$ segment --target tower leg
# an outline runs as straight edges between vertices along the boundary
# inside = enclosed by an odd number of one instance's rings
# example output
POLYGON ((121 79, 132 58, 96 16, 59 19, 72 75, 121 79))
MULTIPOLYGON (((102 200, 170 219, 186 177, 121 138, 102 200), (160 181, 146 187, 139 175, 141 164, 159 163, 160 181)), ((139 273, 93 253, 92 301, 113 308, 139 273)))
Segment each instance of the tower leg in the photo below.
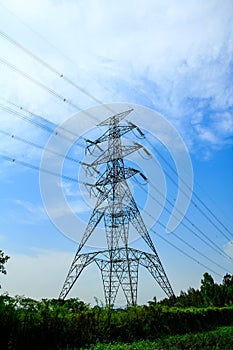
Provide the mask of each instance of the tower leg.
POLYGON ((106 303, 109 307, 114 304, 119 287, 121 286, 125 296, 128 305, 136 305, 137 299, 138 272, 139 260, 132 252, 132 249, 125 248, 115 249, 116 250, 109 251, 109 256, 105 255, 107 259, 101 259, 97 258, 95 260, 101 272, 103 283, 106 303))
POLYGON ((110 258, 110 260, 98 259, 97 258, 96 262, 101 272, 104 290, 105 300, 107 306, 109 307, 113 305, 115 301, 117 293, 119 289, 120 284, 116 271, 116 265, 114 261, 110 258))
POLYGON ((150 254, 145 252, 143 252, 140 260, 140 264, 143 266, 148 269, 148 270, 160 286, 164 291, 168 297, 173 297, 174 299, 174 293, 168 279, 161 263, 154 254, 150 254))
POLYGON ((122 272, 120 282, 127 301, 128 306, 129 305, 136 305, 137 301, 137 297, 138 275, 138 271, 139 261, 136 259, 130 256, 130 249, 129 251, 127 247, 124 252, 124 260, 122 263, 122 272))
POLYGON ((95 258, 99 253, 100 252, 96 252, 92 253, 76 255, 72 263, 65 281, 61 292, 59 296, 59 298, 64 299, 69 292, 70 290, 85 267, 89 265, 95 258))

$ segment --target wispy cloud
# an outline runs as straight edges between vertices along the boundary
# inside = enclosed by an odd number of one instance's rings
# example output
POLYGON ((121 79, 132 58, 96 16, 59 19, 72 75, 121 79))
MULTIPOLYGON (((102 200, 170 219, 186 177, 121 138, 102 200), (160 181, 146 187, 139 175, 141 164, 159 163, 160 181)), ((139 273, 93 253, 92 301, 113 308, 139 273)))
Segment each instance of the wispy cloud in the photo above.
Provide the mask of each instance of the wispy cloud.
MULTIPOLYGON (((233 6, 232 1, 225 0, 223 4, 216 0, 210 2, 190 1, 186 3, 182 1, 135 1, 133 8, 131 2, 120 1, 110 4, 105 0, 96 3, 90 0, 83 3, 73 1, 55 3, 49 0, 40 1, 40 6, 23 1, 8 0, 6 6, 36 31, 43 36, 45 40, 18 22, 15 28, 8 27, 13 18, 8 15, 9 24, 3 21, 4 28, 9 31, 26 46, 36 52, 95 96, 106 102, 119 101, 127 101, 145 104, 160 111, 175 124, 190 147, 196 150, 196 144, 211 148, 216 146, 221 147, 229 143, 229 134, 226 130, 228 125, 233 93, 232 80, 232 15, 233 6), (200 113, 205 116, 198 127, 191 123, 200 113), (48 44, 47 39, 63 53, 57 55, 57 49, 48 44), (38 41, 38 46, 34 45, 35 37, 38 41), (21 32, 17 33, 17 27, 21 27, 21 32), (68 61, 67 56, 71 57, 72 62, 68 61), (26 33, 22 41, 22 32, 26 33)), ((19 78, 15 80, 12 75, 9 81, 9 71, 4 71, 2 77, 2 83, 8 86, 8 96, 16 98, 56 122, 64 120, 72 112, 66 105, 59 109, 56 101, 44 92, 19 78)), ((80 104, 81 108, 90 107, 94 102, 57 78, 37 63, 25 58, 25 54, 19 54, 15 63, 31 74, 39 78, 46 84, 80 104)), ((17 52, 8 44, 1 42, 9 59, 17 52)))
POLYGON ((224 250, 226 254, 233 258, 233 240, 231 241, 229 241, 225 246, 224 250))
POLYGON ((64 252, 39 250, 31 249, 30 251, 30 255, 22 254, 10 254, 11 258, 8 263, 7 270, 7 278, 3 281, 2 286, 3 290, 15 295, 15 294, 29 296, 33 298, 50 297, 58 297, 59 292, 66 274, 68 267, 73 255, 72 253, 64 252))
POLYGON ((28 201, 17 199, 13 199, 15 200, 11 200, 12 205, 8 212, 9 217, 16 222, 30 225, 34 225, 37 224, 42 221, 47 220, 47 216, 44 209, 41 205, 35 204, 28 201))
MULTIPOLYGON (((36 299, 47 298, 58 298, 71 262, 74 256, 74 252, 69 252, 49 250, 41 250, 30 248, 30 254, 14 254, 8 253, 11 257, 7 265, 7 274, 1 284, 3 292, 7 291, 11 295, 22 295, 36 299)), ((77 282, 76 288, 71 289, 68 297, 78 297, 88 303, 95 304, 95 297, 104 302, 104 297, 102 287, 101 275, 96 264, 91 264, 88 269, 83 271, 77 282)), ((139 286, 139 297, 142 304, 152 299, 154 291, 154 284, 152 276, 149 280, 147 274, 142 274, 139 286)), ((116 301, 118 305, 122 306, 125 302, 121 294, 116 301)), ((162 290, 156 290, 158 298, 164 298, 162 290)))

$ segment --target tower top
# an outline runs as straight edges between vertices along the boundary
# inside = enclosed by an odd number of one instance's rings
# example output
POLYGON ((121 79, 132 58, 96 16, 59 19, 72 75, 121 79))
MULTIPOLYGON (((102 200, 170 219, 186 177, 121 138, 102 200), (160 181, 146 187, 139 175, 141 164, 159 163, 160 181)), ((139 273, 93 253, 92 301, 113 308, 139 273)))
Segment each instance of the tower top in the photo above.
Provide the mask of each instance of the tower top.
POLYGON ((133 111, 133 109, 129 109, 129 110, 119 113, 110 117, 109 117, 97 125, 98 126, 103 126, 110 125, 114 123, 115 124, 117 124, 122 120, 129 114, 133 111))

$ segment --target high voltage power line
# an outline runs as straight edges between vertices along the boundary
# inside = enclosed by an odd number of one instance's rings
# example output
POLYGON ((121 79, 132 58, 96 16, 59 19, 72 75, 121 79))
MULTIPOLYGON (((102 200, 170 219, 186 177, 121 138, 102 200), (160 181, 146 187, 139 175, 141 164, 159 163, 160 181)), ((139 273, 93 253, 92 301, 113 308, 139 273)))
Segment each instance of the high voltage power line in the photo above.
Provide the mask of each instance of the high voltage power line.
MULTIPOLYGON (((12 44, 23 51, 38 62, 49 70, 80 91, 89 97, 95 102, 102 103, 102 102, 79 85, 74 82, 49 64, 31 51, 26 48, 14 39, 7 34, 0 30, 0 36, 5 39, 12 44)), ((25 78, 31 81, 59 99, 60 100, 70 105, 74 108, 80 111, 81 109, 79 106, 70 101, 65 97, 58 93, 54 90, 48 87, 44 84, 33 78, 33 77, 17 68, 6 60, 0 57, 0 63, 4 64, 25 78)), ((229 229, 217 217, 206 205, 193 190, 193 195, 202 205, 205 209, 223 228, 223 229, 229 233, 227 234, 223 232, 208 216, 191 198, 191 200, 194 205, 202 214, 227 240, 231 240, 228 234, 233 235, 232 234, 229 229)), ((147 138, 147 141, 154 150, 165 162, 169 167, 173 173, 177 173, 174 169, 161 154, 151 143, 147 138)), ((183 179, 178 179, 186 186, 189 190, 189 188, 183 179)), ((171 181, 175 183, 174 179, 168 174, 167 174, 171 181)), ((97 120, 93 116, 86 112, 93 120, 97 120)), ((111 111, 112 111, 108 106, 104 106, 111 111)), ((181 189, 185 196, 187 194, 181 189)))
POLYGON ((102 102, 93 95, 88 92, 83 88, 79 85, 77 84, 61 72, 60 72, 48 63, 35 54, 31 51, 26 48, 18 42, 2 31, 0 31, 0 36, 21 50, 34 59, 53 73, 58 77, 60 78, 77 89, 88 97, 92 99, 94 101, 100 104, 102 104, 102 102))
MULTIPOLYGON (((0 96, 0 100, 1 100, 11 106, 15 107, 21 112, 26 112, 27 118, 25 119, 29 119, 33 121, 36 119, 43 124, 44 123, 45 125, 49 124, 51 128, 51 132, 55 132, 54 131, 58 126, 56 123, 54 123, 51 121, 42 116, 32 112, 27 109, 26 108, 11 101, 2 96, 0 96)), ((77 134, 72 131, 67 129, 62 126, 59 125, 59 129, 77 138, 77 134)), ((85 140, 81 135, 79 138, 85 140)))
MULTIPOLYGON (((0 154, 0 157, 5 160, 37 171, 41 171, 50 175, 57 177, 62 178, 65 180, 85 185, 86 183, 83 182, 74 178, 45 169, 39 167, 34 165, 27 162, 22 161, 15 158, 10 157, 0 154)), ((223 277, 220 274, 201 262, 180 248, 178 247, 173 243, 169 241, 158 233, 155 229, 151 228, 150 231, 151 231, 158 236, 158 237, 166 242, 187 257, 213 273, 218 276, 223 277)), ((190 248, 209 261, 227 272, 227 269, 215 262, 197 249, 192 246, 183 239, 173 232, 172 235, 176 237, 177 239, 181 241, 190 248)), ((155 219, 149 212, 145 210, 139 205, 139 208, 142 210, 149 216, 153 219, 155 219)), ((157 219, 157 223, 165 229, 166 229, 165 225, 160 222, 162 221, 158 220, 157 219)))
MULTIPOLYGON (((188 219, 185 215, 185 219, 195 228, 203 235, 204 235, 207 240, 214 246, 218 249, 218 253, 221 253, 222 256, 222 252, 226 255, 226 253, 222 251, 208 236, 204 234, 204 232, 198 228, 195 224, 192 223, 190 219, 188 219)), ((38 123, 36 120, 26 119, 33 124, 38 127, 41 127, 50 132, 54 131, 52 130, 54 129, 49 128, 41 122, 41 121, 50 123, 47 119, 40 117, 39 116, 40 122, 38 123)), ((18 115, 19 115, 20 118, 25 119, 25 115, 20 114, 17 112, 13 110, 7 108, 5 109, 4 106, 0 106, 0 108, 2 108, 6 110, 8 113, 12 113, 18 115)), ((170 205, 174 205, 167 199, 166 199, 170 205)), ((173 180, 167 172, 166 171, 167 176, 168 176, 173 180)), ((42 148, 37 145, 34 147, 40 148, 42 148)), ((192 233, 193 231, 193 230, 189 228, 188 228, 192 233)), ((17 106, 19 107, 22 111, 22 107, 17 106)), ((167 210, 168 212, 168 210, 165 206, 165 210, 167 210)), ((63 134, 60 134, 60 136, 63 136, 63 134)), ((28 111, 30 113, 33 115, 32 113, 28 111)), ((82 147, 84 147, 83 144, 82 147)), ((183 225, 185 225, 184 222, 183 225)), ((198 238, 201 239, 201 237, 198 238)), ((213 246, 212 249, 214 249, 213 246)), ((161 191, 160 194, 161 196, 161 191)), ((160 204, 158 201, 157 202, 160 204)), ((187 229, 187 224, 186 227, 187 229)))
MULTIPOLYGON (((40 117, 39 116, 40 120, 38 122, 37 120, 38 116, 30 112, 27 114, 23 113, 4 105, 0 104, 0 109, 6 112, 31 124, 44 130, 45 130, 51 134, 53 133, 56 136, 58 136, 72 142, 73 143, 77 146, 82 147, 80 148, 84 148, 86 147, 63 133, 59 131, 55 131, 55 129, 50 127, 48 127, 47 122, 51 123, 44 118, 40 117), (42 122, 40 121, 43 121, 47 123, 45 124, 42 122)), ((72 135, 74 135, 74 133, 68 130, 61 127, 59 127, 59 129, 63 130, 72 135)), ((81 136, 80 135, 80 139, 82 139, 85 141, 87 140, 81 136)), ((24 110, 21 107, 20 110, 24 110)), ((52 124, 53 127, 53 122, 52 124)))
MULTIPOLYGON (((35 115, 31 112, 27 110, 26 110, 29 114, 29 116, 26 115, 4 106, 0 105, 0 108, 4 110, 9 113, 13 114, 20 118, 41 128, 44 129, 49 132, 53 132, 55 124, 51 123, 53 127, 53 129, 44 124, 46 124, 50 123, 48 120, 40 116, 36 115, 35 115), (39 121, 36 120, 39 119, 39 121)), ((192 204, 193 202, 196 209, 197 208, 213 225, 224 237, 230 240, 230 238, 225 235, 220 228, 218 228, 212 220, 208 218, 208 217, 199 206, 197 206, 195 202, 192 200, 192 204)), ((175 173, 174 169, 170 164, 158 150, 158 149, 154 147, 152 143, 149 141, 147 137, 145 137, 145 139, 153 149, 165 162, 171 170, 175 173)), ((220 248, 209 238, 209 237, 204 234, 202 230, 201 230, 186 217, 184 218, 203 235, 218 249, 220 248)), ((170 174, 165 170, 164 171, 169 179, 176 185, 176 183, 170 174)), ((7 100, 8 103, 12 104, 18 108, 22 112, 23 108, 7 100)), ((59 132, 59 136, 64 137, 69 139, 67 136, 59 132)), ((73 135, 76 135, 65 128, 64 131, 69 132, 73 135)), ((78 143, 75 143, 79 146, 84 148, 84 145, 82 145, 78 143)), ((187 188, 187 184, 181 178, 181 180, 186 186, 187 188)), ((183 189, 180 190, 183 192, 187 197, 187 195, 183 189)), ((167 200, 169 204, 173 205, 168 199, 167 200)), ((80 138, 81 138, 85 141, 87 140, 85 139, 81 136, 80 138)), ((97 120, 94 116, 91 117, 97 120)))
MULTIPOLYGON (((215 265, 222 269, 226 271, 226 268, 217 263, 213 260, 204 254, 199 250, 195 248, 190 244, 188 243, 174 232, 172 232, 172 236, 174 236, 179 240, 203 257, 208 260, 215 265)), ((188 227, 182 222, 180 223, 185 227, 191 232, 193 233, 206 244, 212 249, 216 250, 206 242, 188 227)), ((233 261, 233 259, 227 254, 223 251, 224 254, 221 253, 221 249, 219 247, 219 251, 216 252, 221 255, 226 258, 226 257, 231 260, 233 261)), ((145 211, 145 213, 153 219, 155 219, 148 211, 144 209, 139 205, 139 206, 141 210, 145 211)), ((156 224, 158 223, 161 226, 166 230, 166 226, 159 220, 158 221, 157 219, 156 224)), ((171 210, 170 212, 165 206, 164 209, 170 214, 171 214, 171 210)), ((152 195, 152 199, 153 199, 158 203, 161 205, 161 203, 159 203, 152 195)), ((157 232, 153 229, 151 227, 151 229, 157 236, 157 232)), ((203 266, 209 269, 209 268, 203 265, 201 266, 203 266)), ((216 272, 212 270, 212 272, 216 272)), ((149 195, 151 196, 150 192, 149 195)), ((217 274, 220 276, 222 275, 217 274)))
POLYGON ((0 158, 2 158, 2 159, 15 164, 19 164, 25 167, 30 168, 34 170, 39 171, 52 175, 56 177, 59 177, 72 182, 83 184, 85 185, 85 183, 77 180, 77 179, 61 174, 48 170, 27 162, 19 160, 14 157, 10 157, 2 154, 0 154, 0 158))
POLYGON ((13 71, 20 75, 24 78, 30 81, 34 84, 38 86, 52 95, 61 101, 69 105, 73 108, 78 111, 82 111, 81 107, 75 104, 71 101, 70 101, 65 97, 60 94, 53 89, 48 87, 44 84, 38 80, 33 77, 29 74, 18 68, 7 60, 1 57, 0 58, 0 63, 4 65, 13 71))
MULTIPOLYGON (((16 40, 3 31, 0 31, 0 36, 16 47, 21 50, 35 60, 52 72, 57 76, 65 81, 94 101, 98 103, 102 104, 103 102, 90 93, 85 89, 81 86, 69 78, 64 74, 55 68, 50 64, 34 53, 28 49, 16 40)), ((29 25, 26 23, 13 12, 5 6, 1 4, 2 7, 10 13, 27 28, 38 36, 44 41, 48 43, 54 49, 67 60, 73 63, 73 61, 60 50, 46 38, 36 31, 29 25)), ((194 191, 193 193, 194 197, 201 203, 208 212, 229 234, 233 235, 229 230, 224 224, 206 205, 194 191)), ((68 102, 72 107, 80 109, 80 107, 72 104, 73 103, 68 101, 63 97, 61 96, 53 90, 49 93, 56 94, 54 95, 60 99, 63 98, 63 102, 68 102)), ((5 59, 3 63, 9 66, 12 66, 5 59)), ((108 111, 113 111, 107 106, 105 107, 110 110, 108 111)), ((18 69, 13 66, 12 69, 18 69)), ((229 237, 225 236, 226 239, 229 239, 229 237)), ((171 166, 171 168, 174 173, 174 168, 173 170, 171 166)), ((183 182, 183 179, 179 179, 183 182)), ((32 81, 34 80, 32 77, 32 81)))
POLYGON ((1 3, 0 2, 0 6, 6 10, 6 11, 12 15, 22 24, 37 36, 39 37, 51 47, 57 51, 57 53, 63 57, 68 61, 73 64, 76 65, 68 56, 64 54, 64 52, 57 48, 54 44, 49 41, 47 37, 44 36, 31 27, 29 24, 24 21, 12 11, 4 5, 1 3))
MULTIPOLYGON (((39 145, 31 141, 27 140, 24 138, 17 136, 14 134, 6 132, 5 131, 0 129, 0 133, 11 138, 12 139, 17 140, 24 143, 39 149, 44 150, 44 146, 39 145)), ((82 164, 82 162, 74 158, 67 155, 62 154, 58 152, 48 148, 46 148, 46 152, 48 152, 50 153, 66 159, 79 164, 82 164)))
POLYGON ((168 240, 163 236, 162 236, 159 234, 153 229, 151 231, 155 234, 161 239, 174 248, 190 259, 192 260, 199 265, 210 271, 216 275, 220 276, 218 277, 224 277, 212 269, 210 268, 206 265, 202 263, 186 252, 182 250, 182 249, 178 247, 170 241, 168 240))
MULTIPOLYGON (((140 224, 138 231, 153 251, 155 255, 155 257, 158 261, 158 266, 155 268, 158 268, 160 272, 159 277, 156 278, 162 287, 169 296, 174 294, 173 293, 172 289, 168 281, 165 273, 163 269, 160 261, 158 257, 153 244, 146 230, 145 233, 146 236, 142 235, 141 230, 143 229, 143 225, 140 224)), ((76 255, 73 263, 72 263, 72 267, 69 272, 66 280, 63 287, 61 294, 62 297, 65 297, 74 283, 76 279, 79 275, 79 270, 76 271, 76 267, 73 265, 76 260, 76 255), (73 277, 73 268, 75 268, 75 274, 73 277)), ((75 254, 77 255, 80 251, 83 246, 98 222, 102 217, 104 213, 101 214, 97 213, 98 214, 94 222, 90 221, 87 231, 85 231, 83 238, 79 245, 78 252, 75 254)), ((143 261, 142 264, 146 264, 146 266, 150 271, 155 278, 152 272, 152 267, 151 263, 152 256, 149 258, 145 253, 141 252, 136 252, 136 250, 129 248, 130 254, 135 254, 137 253, 138 259, 143 257, 143 261)), ((81 255, 80 256, 81 262, 80 262, 82 269, 89 260, 82 260, 86 258, 91 259, 93 258, 93 254, 89 254, 88 257, 86 254, 85 258, 81 255)), ((213 263, 214 262, 204 254, 199 252, 200 251, 194 248, 194 251, 201 255, 202 257, 206 258, 213 263)), ((222 276, 204 264, 199 262, 202 266, 220 276, 222 276)), ((183 252, 186 256, 191 257, 194 261, 198 261, 182 250, 182 249, 178 248, 178 250, 183 252)), ((105 261, 99 260, 98 261, 101 265, 101 272, 103 272, 102 268, 104 268, 101 263, 105 264, 105 261)), ((101 200, 103 201, 105 197, 100 194, 99 195, 101 200)), ((118 254, 122 254, 125 252, 120 249, 118 254)), ((137 220, 138 224, 141 222, 140 216, 137 220)), ((100 139, 102 143, 106 140, 104 138, 100 139)), ((131 220, 135 220, 134 213, 131 220)), ((128 167, 124 167, 124 171, 126 171, 128 167)), ((132 125, 128 130, 129 132, 132 128, 132 125)), ((95 208, 94 210, 92 215, 95 215, 95 208)), ((190 244, 186 244, 190 247, 193 248, 190 244)), ((110 134, 110 138, 115 136, 110 134)), ((121 180, 125 182, 125 177, 121 180)), ((49 172, 53 175, 56 173, 49 172)), ((113 128, 116 128, 115 123, 113 128)), ((102 180, 102 174, 100 178, 102 180)), ((99 185, 101 187, 101 181, 99 185)), ((108 194, 106 192, 105 196, 108 194)), ((186 243, 183 239, 182 241, 186 243)), ((123 130, 122 128, 122 132, 124 132, 123 130)), ((137 148, 133 148, 136 150, 137 148)), ((99 254, 100 252, 96 252, 99 254)), ((218 267, 220 266, 218 263, 218 267)), ((114 152, 114 150, 111 151, 114 152)), ((155 230, 152 231, 155 232, 155 230)), ((109 241, 108 244, 109 247, 109 241)), ((111 296, 111 290, 110 293, 111 296)), ((122 208, 121 211, 122 213, 122 208)), ((139 259, 138 262, 139 264, 139 259)), ((106 294, 106 289, 105 292, 106 294)), ((123 255, 122 256, 123 259, 123 255)))
MULTIPOLYGON (((85 89, 69 78, 63 73, 54 68, 51 64, 48 63, 40 57, 32 52, 32 51, 26 48, 17 41, 4 32, 0 30, 0 36, 18 48, 45 67, 51 72, 76 89, 91 99, 99 104, 103 104, 103 102, 90 93, 85 89)), ((44 89, 46 89, 46 86, 27 74, 8 62, 7 60, 0 58, 0 62, 2 59, 2 63, 6 65, 10 68, 16 71, 23 76, 44 89)), ((47 88, 47 91, 52 94, 56 97, 71 105, 71 106, 80 110, 80 107, 67 100, 67 99, 59 94, 55 91, 51 89, 47 88)), ((111 112, 114 112, 110 107, 106 106, 104 107, 111 112)))
MULTIPOLYGON (((197 263, 201 266, 207 269, 220 277, 224 277, 218 273, 204 264, 199 261, 189 254, 178 247, 170 241, 165 238, 165 237, 160 235, 155 229, 151 228, 150 231, 151 231, 157 236, 173 247, 177 250, 181 252, 181 253, 197 263)), ((211 260, 212 263, 214 263, 214 261, 193 247, 173 232, 172 235, 173 235, 194 250, 204 257, 208 260, 211 260)), ((144 210, 147 215, 154 219, 154 218, 148 211, 144 210)), ((159 220, 157 221, 159 225, 166 229, 165 225, 163 225, 159 220)), ((226 269, 219 265, 219 267, 225 270, 226 272, 226 269)), ((144 209, 139 205, 139 207, 142 211, 144 209)))
MULTIPOLYGON (((209 247, 222 256, 230 259, 233 260, 230 256, 223 251, 217 244, 215 244, 213 240, 212 240, 185 215, 183 219, 189 222, 190 223, 192 228, 191 228, 182 221, 181 222, 180 224, 182 225, 192 233, 199 239, 209 247), (194 228, 209 241, 212 245, 212 246, 196 233, 193 229, 194 228)), ((151 181, 150 180, 150 185, 155 188, 155 189, 173 208, 173 203, 167 198, 165 197, 163 193, 151 183, 151 181)), ((149 192, 149 196, 156 202, 161 206, 162 206, 160 202, 153 196, 149 192)), ((165 206, 164 205, 164 210, 168 212, 168 214, 172 214, 172 211, 170 210, 165 206)), ((175 218, 177 218, 175 214, 173 214, 175 218)), ((177 211, 181 213, 178 208, 177 211)), ((142 190, 146 191, 143 187, 142 190)))
MULTIPOLYGON (((217 226, 212 220, 208 218, 208 217, 198 205, 194 202, 192 198, 191 197, 191 201, 194 205, 202 214, 205 218, 209 220, 214 227, 228 240, 232 239, 227 235, 219 228, 217 226)), ((195 197, 205 208, 218 222, 218 223, 222 225, 225 230, 231 234, 231 233, 228 229, 216 216, 205 204, 195 192, 193 190, 193 194, 195 197)), ((146 138, 146 139, 148 143, 152 148, 163 160, 169 168, 176 175, 176 171, 156 147, 146 138)), ((170 180, 176 185, 175 181, 170 174, 168 174, 164 169, 164 171, 170 180)), ((178 179, 189 189, 187 190, 191 190, 190 188, 185 181, 181 178, 178 179)), ((180 187, 180 191, 187 197, 188 197, 185 191, 181 188, 180 187)))
MULTIPOLYGON (((95 101, 95 102, 102 103, 101 101, 97 99, 92 95, 87 92, 87 91, 55 69, 51 65, 46 62, 29 50, 25 48, 20 44, 6 34, 0 31, 1 36, 22 50, 29 55, 38 62, 65 81, 95 101)), ((28 74, 22 71, 4 59, 0 58, 0 62, 8 67, 25 78, 42 88, 57 98, 61 101, 68 104, 77 110, 82 110, 79 106, 68 100, 68 99, 34 78, 28 74)), ((203 205, 205 209, 226 231, 231 234, 229 230, 206 205, 199 197, 194 191, 195 198, 203 205)), ((192 199, 193 205, 201 212, 203 216, 207 218, 210 223, 212 223, 215 228, 228 240, 230 239, 227 235, 223 233, 221 229, 210 219, 206 213, 195 204, 192 199)), ((169 167, 173 173, 177 173, 174 169, 160 153, 150 142, 147 137, 145 138, 147 142, 149 142, 154 151, 158 153, 166 163, 169 167)), ((25 115, 19 113, 11 109, 7 108, 1 105, 0 108, 6 111, 6 112, 20 116, 22 119, 26 120, 25 115)), ((38 127, 41 127, 49 132, 53 132, 54 130, 48 127, 41 125, 37 122, 30 121, 31 123, 38 127)), ((74 181, 75 179, 61 175, 56 174, 48 171, 51 175, 60 176, 70 181, 74 181)), ((16 160, 11 158, 11 162, 12 161, 17 162, 22 165, 27 166, 27 163, 16 160)), ((17 140, 30 144, 26 140, 19 137, 14 136, 17 140)), ((174 180, 170 175, 171 174, 166 173, 170 179, 175 184, 176 184, 174 180)), ((39 171, 39 167, 33 166, 35 165, 28 166, 39 171)), ((192 226, 198 229, 190 220, 185 217, 192 226)), ((31 143, 31 145, 38 148, 42 148, 41 146, 31 143)), ((97 120, 94 116, 89 115, 93 120, 97 120)), ((183 183, 187 185, 183 179, 180 179, 183 183)), ((45 122, 52 123, 50 122, 44 118, 45 122)), ((40 170, 47 172, 45 168, 40 170)), ((5 157, 9 162, 10 158, 5 157)), ((78 146, 84 147, 82 144, 78 146)), ((57 153, 57 155, 62 156, 62 155, 57 153)), ((218 248, 218 245, 213 244, 218 248)), ((171 205, 171 203, 167 202, 171 205)), ((201 265, 197 260, 197 262, 201 265)))
MULTIPOLYGON (((75 182, 79 182, 79 181, 73 178, 64 175, 60 175, 50 171, 46 169, 41 169, 38 167, 34 165, 24 162, 17 160, 14 158, 12 158, 1 155, 2 158, 9 161, 15 162, 27 167, 31 168, 35 170, 40 170, 49 174, 56 176, 60 176, 65 179, 71 181, 75 182)), ((13 137, 14 138, 20 141, 27 143, 38 148, 43 148, 43 147, 26 140, 20 137, 15 136, 10 134, 3 131, 0 131, 7 136, 13 137)), ((198 250, 186 242, 181 238, 175 234, 177 238, 195 251, 202 256, 213 263, 212 259, 209 258, 198 250)), ((63 157, 63 155, 58 153, 51 150, 47 150, 55 154, 60 156, 63 157)), ((161 204, 156 198, 152 197, 160 206, 161 204)), ((81 162, 76 160, 72 158, 70 158, 70 160, 75 161, 81 164, 81 162)), ((216 263, 215 264, 215 265, 223 269, 225 269, 223 267, 216 263)), ((159 221, 160 225, 165 228, 165 226, 159 221)), ((171 213, 166 207, 165 208, 169 213, 171 213)), ((169 204, 173 205, 172 204, 172 203, 168 200, 169 204)), ((190 231, 190 227, 187 227, 189 230, 190 231)), ((159 192, 161 196, 161 192, 159 191, 159 192)), ((214 242, 211 241, 213 245, 214 242)), ((143 190, 145 190, 144 187, 143 190)), ((218 253, 220 253, 219 250, 218 253)))
MULTIPOLYGON (((189 218, 185 216, 184 219, 188 221, 192 226, 193 228, 191 228, 182 221, 181 224, 208 246, 216 252, 221 255, 227 257, 231 259, 231 257, 221 250, 221 248, 214 243, 207 235, 194 224, 192 222, 189 218), (197 234, 193 229, 194 227, 197 230, 212 244, 212 246, 197 234)), ((13 139, 20 141, 29 145, 40 149, 44 149, 44 147, 33 142, 26 140, 26 139, 4 131, 5 130, 0 130, 0 133, 13 139)), ((82 165, 82 162, 78 160, 67 155, 62 154, 53 150, 46 148, 46 151, 52 154, 54 154, 67 159, 71 161, 82 165)), ((10 160, 25 166, 34 168, 35 170, 39 170, 39 167, 33 165, 33 166, 28 164, 9 157, 5 157, 6 160, 10 160)), ((173 203, 167 198, 164 195, 151 181, 149 181, 150 185, 169 203, 169 205, 173 206, 173 203)), ((153 196, 149 192, 149 196, 157 203, 161 206, 163 205, 153 196)), ((43 169, 40 171, 49 173, 53 175, 57 176, 59 175, 45 169, 43 169)), ((71 180, 69 181, 78 182, 73 178, 67 177, 65 178, 71 180)), ((170 214, 173 213, 166 207, 163 208, 170 214)), ((138 183, 142 189, 147 193, 140 183, 138 183)))

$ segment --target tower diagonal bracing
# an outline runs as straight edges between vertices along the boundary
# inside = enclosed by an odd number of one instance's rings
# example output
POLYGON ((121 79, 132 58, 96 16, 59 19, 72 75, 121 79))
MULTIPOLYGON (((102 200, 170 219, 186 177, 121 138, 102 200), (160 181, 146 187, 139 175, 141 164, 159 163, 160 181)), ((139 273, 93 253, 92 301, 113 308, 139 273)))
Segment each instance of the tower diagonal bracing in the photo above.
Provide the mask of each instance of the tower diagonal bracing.
POLYGON ((134 129, 139 130, 140 136, 144 134, 133 123, 125 121, 125 117, 133 110, 130 110, 114 115, 102 122, 97 126, 107 128, 100 137, 95 140, 87 140, 87 152, 94 154, 94 149, 97 149, 98 153, 95 159, 89 163, 83 162, 82 165, 86 168, 88 173, 97 175, 94 183, 86 183, 86 187, 90 189, 92 194, 96 197, 96 202, 72 263, 60 294, 60 298, 65 298, 73 286, 84 269, 94 261, 100 270, 102 278, 106 305, 110 306, 114 304, 120 287, 123 291, 127 305, 136 305, 137 301, 138 281, 138 271, 140 265, 147 269, 168 297, 174 297, 173 291, 155 247, 141 215, 128 183, 129 178, 139 175, 145 180, 145 176, 140 170, 125 165, 125 160, 128 155, 141 149, 141 145, 132 141, 131 144, 124 145, 122 136, 130 132, 134 129), (97 227, 101 222, 104 227, 106 237, 107 249, 86 253, 82 253, 82 249, 97 227), (129 246, 129 234, 131 229, 136 230, 146 243, 150 249, 151 253, 144 252, 133 248, 129 246))

